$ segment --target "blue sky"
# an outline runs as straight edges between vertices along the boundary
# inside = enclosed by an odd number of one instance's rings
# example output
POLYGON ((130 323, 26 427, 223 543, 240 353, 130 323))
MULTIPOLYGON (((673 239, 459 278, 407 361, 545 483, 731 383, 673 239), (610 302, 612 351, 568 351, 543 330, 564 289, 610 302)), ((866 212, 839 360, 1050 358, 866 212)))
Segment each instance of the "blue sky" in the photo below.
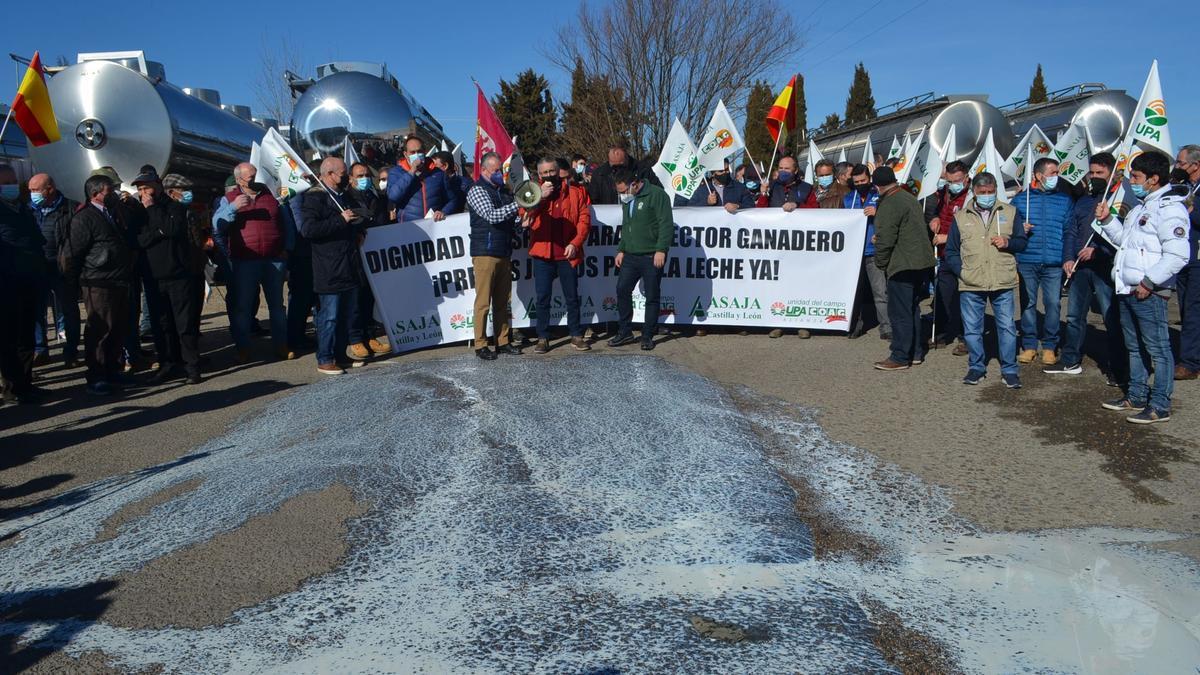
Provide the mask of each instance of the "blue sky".
MULTIPOLYGON (((302 46, 309 67, 332 60, 383 61, 414 96, 440 120, 454 139, 471 141, 476 103, 470 76, 477 78, 490 96, 498 90, 497 82, 531 66, 549 78, 559 99, 569 93, 569 76, 553 67, 543 55, 558 25, 573 19, 578 3, 442 2, 398 2, 319 3, 300 0, 260 3, 211 1, 199 4, 156 3, 97 22, 94 2, 51 2, 54 17, 46 17, 47 4, 11 3, 0 31, 0 43, 6 51, 28 56, 37 48, 50 63, 61 53, 73 63, 77 52, 141 49, 166 65, 168 79, 178 85, 220 89, 223 102, 255 104, 253 85, 263 44, 276 45, 281 35, 302 46), (285 8, 294 10, 292 19, 279 20, 285 8)), ((1039 61, 1051 90, 1083 82, 1100 82, 1138 96, 1152 58, 1158 58, 1174 146, 1200 141, 1200 64, 1195 55, 1200 3, 1174 3, 1167 9, 1139 14, 1136 2, 1061 2, 949 3, 938 0, 866 0, 856 3, 817 1, 784 1, 807 31, 808 48, 769 78, 780 86, 793 70, 805 74, 810 127, 830 112, 842 113, 855 62, 863 61, 870 73, 876 102, 880 105, 921 93, 986 93, 997 106, 1024 98, 1039 61)), ((18 70, 0 66, 0 86, 15 94, 18 70)))

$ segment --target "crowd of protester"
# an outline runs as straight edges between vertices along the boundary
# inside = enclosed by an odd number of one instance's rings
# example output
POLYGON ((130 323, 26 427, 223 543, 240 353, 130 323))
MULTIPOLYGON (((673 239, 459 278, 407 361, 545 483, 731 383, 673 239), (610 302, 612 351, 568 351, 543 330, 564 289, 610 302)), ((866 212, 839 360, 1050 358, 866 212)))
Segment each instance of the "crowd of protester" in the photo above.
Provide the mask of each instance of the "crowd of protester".
POLYGON ((468 212, 476 286, 474 350, 482 360, 521 354, 524 337, 509 327, 512 242, 517 231, 528 228, 538 311, 534 352, 550 350, 549 307, 555 279, 565 300, 570 345, 584 351, 603 330, 581 326, 577 276, 594 204, 623 205, 616 286, 619 318, 607 344, 654 349, 662 275, 673 236, 672 206, 720 207, 732 214, 748 208, 862 210, 867 229, 849 338, 858 339, 876 326, 890 353, 873 367, 896 372, 922 364, 930 347, 953 346, 950 354, 967 357, 965 384, 976 385, 986 377, 985 322, 991 306, 1002 381, 1008 388, 1020 388, 1020 367, 1039 362, 1045 373, 1070 376, 1082 373, 1089 312, 1098 311, 1105 329, 1102 348, 1092 354, 1110 385, 1121 390, 1104 408, 1128 412, 1131 422, 1150 423, 1169 420, 1173 382, 1200 376, 1200 271, 1194 203, 1200 180, 1200 146, 1185 145, 1173 163, 1156 152, 1139 155, 1119 180, 1112 180, 1117 161, 1107 152, 1091 157, 1089 179, 1079 187, 1058 179, 1058 163, 1046 157, 1035 162, 1032 182, 1005 200, 1005 185, 989 172, 969 177, 964 163, 947 163, 936 194, 920 203, 880 157, 878 166, 820 161, 813 168, 814 184, 803 181, 796 158, 785 155, 768 177, 751 163, 710 172, 690 199, 670 198, 647 168, 616 145, 597 166, 581 156, 535 163, 543 200, 527 210, 517 205, 497 155, 484 154, 474 181, 447 151, 426 154, 422 139, 406 138, 396 165, 378 172, 365 164, 325 158, 305 192, 271 194, 250 162, 233 166, 223 194, 197 202, 190 178, 144 165, 127 190, 111 166, 94 170, 83 187, 82 205, 63 196, 50 174, 36 174, 23 189, 11 167, 0 165, 0 299, 4 318, 0 354, 6 402, 37 403, 32 367, 50 362, 50 315, 65 367, 76 368, 82 351, 88 393, 101 396, 119 392, 137 371, 149 371, 148 383, 201 382, 205 361, 198 346, 202 309, 210 292, 223 290, 234 354, 241 364, 263 356, 256 335, 270 335, 270 359, 291 360, 312 350, 320 373, 337 375, 391 349, 373 317, 375 303, 357 252, 369 227, 468 212), (1175 295, 1182 321, 1179 353, 1173 353, 1168 330, 1168 300, 1175 295), (632 291, 640 286, 646 305, 640 338, 634 337, 632 291), (928 342, 920 304, 931 295, 933 331, 928 342), (269 319, 265 327, 256 319, 265 300, 269 319), (1060 301, 1068 285, 1065 324, 1060 301), (307 337, 310 316, 316 340, 307 337))

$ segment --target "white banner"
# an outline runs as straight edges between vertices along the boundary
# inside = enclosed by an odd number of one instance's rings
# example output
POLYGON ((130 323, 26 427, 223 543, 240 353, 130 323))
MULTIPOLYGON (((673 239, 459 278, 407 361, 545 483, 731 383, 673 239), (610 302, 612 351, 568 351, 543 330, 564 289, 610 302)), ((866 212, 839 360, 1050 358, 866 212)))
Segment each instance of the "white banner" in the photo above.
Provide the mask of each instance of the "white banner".
MULTIPOLYGON (((848 332, 865 240, 866 220, 860 210, 805 210, 753 209, 731 214, 720 208, 674 208, 676 232, 662 280, 660 318, 661 323, 822 329, 848 332)), ((469 217, 461 213, 437 223, 427 220, 370 228, 362 248, 363 263, 393 350, 400 352, 474 338, 474 275, 470 256, 469 217)), ((615 255, 620 234, 620 206, 594 206, 591 229, 580 268, 581 324, 617 320, 615 255)), ((528 231, 517 231, 513 257, 512 327, 525 328, 536 324, 536 303, 531 259, 527 258, 528 231)), ((565 325, 565 305, 557 283, 551 303, 551 325, 565 325)), ((645 300, 637 290, 633 293, 635 328, 641 325, 645 300)))

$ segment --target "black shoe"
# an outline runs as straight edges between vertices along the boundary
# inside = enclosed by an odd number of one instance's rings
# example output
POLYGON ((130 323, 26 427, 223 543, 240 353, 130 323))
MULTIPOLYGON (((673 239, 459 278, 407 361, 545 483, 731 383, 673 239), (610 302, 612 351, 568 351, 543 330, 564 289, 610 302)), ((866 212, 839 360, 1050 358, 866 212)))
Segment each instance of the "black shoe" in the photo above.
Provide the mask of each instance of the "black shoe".
POLYGON ((618 347, 631 344, 637 340, 632 334, 618 335, 607 341, 608 347, 618 347))
POLYGON ((891 332, 879 332, 879 336, 881 340, 890 342, 892 338, 891 332))
POLYGON ((492 351, 486 347, 478 349, 476 349, 475 352, 478 358, 488 361, 495 360, 497 357, 496 353, 492 351))
POLYGON ((865 334, 865 329, 857 328, 848 333, 847 338, 852 340, 857 339, 865 334))
POLYGON ((511 344, 506 345, 498 346, 496 349, 496 353, 512 356, 522 355, 523 350, 511 344))
POLYGON ((148 380, 150 384, 156 385, 160 385, 173 378, 176 368, 171 365, 164 365, 152 376, 148 380))
POLYGON ((641 342, 640 349, 644 351, 652 351, 655 347, 655 343, 651 340, 643 340, 641 342))
POLYGON ((201 376, 197 371, 196 373, 192 373, 187 376, 186 381, 187 385, 197 385, 201 383, 201 376))
POLYGON ((1071 364, 1061 363, 1043 368, 1043 372, 1047 374, 1056 374, 1077 375, 1083 373, 1082 365, 1079 363, 1071 364))

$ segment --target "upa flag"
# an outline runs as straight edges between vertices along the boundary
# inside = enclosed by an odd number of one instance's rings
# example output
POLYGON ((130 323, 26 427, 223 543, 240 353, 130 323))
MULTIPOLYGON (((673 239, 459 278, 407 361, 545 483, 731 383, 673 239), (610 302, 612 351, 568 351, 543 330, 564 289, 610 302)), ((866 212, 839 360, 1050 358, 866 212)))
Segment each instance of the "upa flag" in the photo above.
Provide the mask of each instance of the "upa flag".
POLYGON ((343 158, 346 168, 347 176, 350 172, 350 168, 356 163, 359 163, 361 160, 353 145, 352 141, 349 135, 347 134, 344 139, 343 158))
POLYGON ((823 160, 824 156, 814 142, 810 137, 807 158, 807 163, 804 180, 810 184, 814 184, 814 180, 815 164, 823 160))
POLYGON ((310 188, 310 183, 304 178, 309 175, 315 180, 316 176, 295 151, 279 133, 275 128, 269 128, 260 143, 259 160, 260 183, 263 175, 272 177, 278 187, 273 192, 278 197, 296 195, 310 188))
POLYGON ((795 96, 796 76, 793 76, 777 97, 766 117, 765 124, 776 145, 780 142, 781 129, 789 133, 796 127, 796 107, 795 96))
POLYGON ((1055 159, 1059 162, 1059 177, 1073 185, 1077 185, 1088 175, 1090 152, 1087 128, 1081 120, 1077 120, 1062 134, 1053 150, 1055 159))
POLYGON ((861 163, 868 166, 874 166, 873 145, 869 132, 868 133, 864 146, 862 156, 861 163))
POLYGON ((272 174, 265 169, 262 157, 261 145, 253 141, 249 161, 257 170, 256 180, 267 187, 270 193, 277 196, 280 195, 279 185, 272 174))
POLYGON ((669 194, 681 196, 688 199, 693 195, 703 177, 705 169, 701 164, 697 155, 697 151, 680 121, 676 118, 659 158, 653 169, 664 188, 669 194))
POLYGON ((942 174, 944 164, 941 155, 933 144, 931 134, 922 145, 922 149, 916 152, 914 162, 907 181, 909 188, 919 199, 923 199, 936 193, 938 181, 942 174))
POLYGON ((474 179, 479 180, 481 168, 481 157, 488 152, 496 152, 505 162, 510 162, 515 149, 515 143, 506 130, 482 91, 477 82, 477 115, 476 142, 474 158, 474 179))
POLYGON ((838 163, 845 163, 848 161, 847 158, 845 147, 842 147, 839 153, 838 159, 838 163))
POLYGON ((39 53, 35 52, 11 106, 11 112, 16 122, 33 146, 37 147, 60 140, 61 136, 46 85, 39 53))
POLYGON ((958 160, 957 145, 956 126, 952 124, 944 142, 940 157, 943 164, 947 164, 958 160))
POLYGON ((899 183, 903 185, 907 185, 912 171, 918 155, 921 151, 925 142, 925 127, 923 126, 914 140, 906 137, 905 145, 903 150, 894 169, 899 183))
POLYGON ((1042 158, 1051 156, 1053 152, 1053 146, 1048 138, 1038 125, 1034 124, 1021 139, 1001 168, 1002 173, 1017 179, 1024 175, 1024 167, 1026 162, 1033 163, 1042 158))
POLYGON ((1135 142, 1158 149, 1170 156, 1174 157, 1168 126, 1168 118, 1158 73, 1157 60, 1154 60, 1147 80, 1137 103, 1130 127, 1129 136, 1135 142))
POLYGON ((903 152, 903 146, 896 135, 894 135, 892 144, 889 150, 887 159, 898 158, 903 152))
POLYGON ((1008 202, 1006 191, 1003 187, 1003 178, 1000 171, 1003 162, 998 151, 995 146, 993 136, 993 130, 990 128, 983 148, 969 171, 969 177, 973 179, 979 173, 990 173, 997 180, 997 197, 1000 201, 1008 202))
POLYGON ((745 147, 744 142, 737 128, 727 110, 722 100, 719 100, 716 109, 701 141, 698 150, 699 161, 703 167, 711 171, 722 170, 726 159, 745 147))

